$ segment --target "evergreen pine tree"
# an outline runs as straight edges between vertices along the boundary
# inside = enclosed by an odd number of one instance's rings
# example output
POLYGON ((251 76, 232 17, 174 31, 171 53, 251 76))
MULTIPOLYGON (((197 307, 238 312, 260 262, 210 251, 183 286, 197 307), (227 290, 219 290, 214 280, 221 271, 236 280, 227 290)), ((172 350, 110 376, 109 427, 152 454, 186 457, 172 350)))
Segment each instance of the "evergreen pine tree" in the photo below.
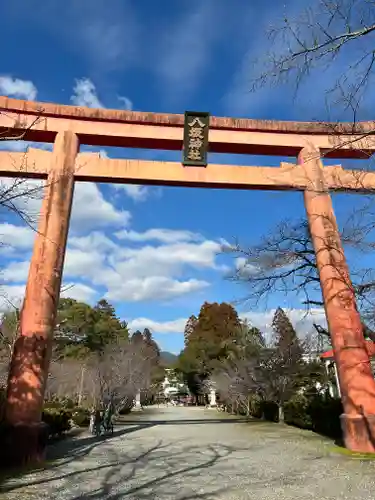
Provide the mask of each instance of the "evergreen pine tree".
POLYGON ((190 335, 193 333, 198 321, 197 317, 195 315, 191 315, 187 321, 184 331, 184 340, 185 346, 186 346, 189 340, 190 335))
POLYGON ((275 335, 275 346, 280 356, 287 365, 292 366, 300 363, 302 360, 303 351, 294 327, 283 309, 278 307, 276 311, 271 325, 275 335))

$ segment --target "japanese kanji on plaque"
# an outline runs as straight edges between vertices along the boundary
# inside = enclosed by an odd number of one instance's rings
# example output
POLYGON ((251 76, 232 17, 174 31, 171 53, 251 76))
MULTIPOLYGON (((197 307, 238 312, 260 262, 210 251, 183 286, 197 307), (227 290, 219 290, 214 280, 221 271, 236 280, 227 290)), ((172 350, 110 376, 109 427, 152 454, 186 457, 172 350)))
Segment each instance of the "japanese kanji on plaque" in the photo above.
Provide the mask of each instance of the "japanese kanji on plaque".
POLYGON ((183 166, 207 166, 208 137, 209 127, 209 113, 205 112, 185 112, 184 137, 183 166))

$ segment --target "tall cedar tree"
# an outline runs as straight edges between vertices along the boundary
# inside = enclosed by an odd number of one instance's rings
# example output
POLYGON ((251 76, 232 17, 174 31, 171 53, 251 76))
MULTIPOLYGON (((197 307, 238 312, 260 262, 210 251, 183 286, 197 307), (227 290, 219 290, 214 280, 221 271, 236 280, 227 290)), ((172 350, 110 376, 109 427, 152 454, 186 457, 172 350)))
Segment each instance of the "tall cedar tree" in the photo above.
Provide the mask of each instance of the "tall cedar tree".
POLYGON ((287 364, 292 365, 299 364, 302 359, 303 351, 299 341, 298 337, 294 328, 288 317, 282 308, 278 307, 276 311, 271 325, 275 335, 275 346, 279 354, 287 364))
POLYGON ((226 303, 209 303, 205 302, 202 306, 199 315, 197 319, 189 318, 185 332, 189 331, 185 347, 179 358, 180 369, 185 375, 185 379, 192 393, 196 395, 199 393, 200 387, 205 378, 207 378, 217 364, 222 360, 227 359, 231 351, 236 345, 234 341, 237 337, 240 325, 240 321, 237 313, 233 307, 226 303))
POLYGON ((272 324, 275 337, 275 341, 274 348, 270 349, 263 363, 264 369, 264 374, 268 380, 268 384, 271 391, 269 395, 282 406, 302 383, 306 368, 303 359, 303 350, 294 328, 285 312, 279 307, 275 313, 272 324))
POLYGON ((153 369, 159 365, 160 359, 160 351, 159 347, 153 338, 151 331, 146 327, 143 332, 143 333, 138 330, 133 333, 131 337, 131 342, 139 348, 142 352, 144 357, 149 360, 149 363, 152 368, 153 369))
POLYGON ((196 327, 198 320, 196 316, 195 315, 191 315, 187 321, 184 331, 184 342, 185 346, 186 346, 189 340, 190 336, 194 331, 196 327))

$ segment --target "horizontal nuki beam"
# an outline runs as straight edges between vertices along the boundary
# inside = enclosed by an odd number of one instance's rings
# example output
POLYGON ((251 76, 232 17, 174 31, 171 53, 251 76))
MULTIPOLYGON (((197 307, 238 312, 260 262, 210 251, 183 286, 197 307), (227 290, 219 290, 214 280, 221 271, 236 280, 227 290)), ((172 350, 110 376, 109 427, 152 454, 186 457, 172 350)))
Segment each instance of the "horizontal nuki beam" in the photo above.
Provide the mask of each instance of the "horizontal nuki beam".
MULTIPOLYGON (((133 184, 231 189, 292 190, 299 191, 311 188, 310 181, 303 166, 286 163, 281 163, 280 167, 246 166, 211 164, 204 168, 200 167, 184 167, 181 163, 173 162, 115 159, 102 158, 96 153, 81 153, 77 155, 75 170, 75 180, 80 181, 88 181, 104 183, 133 184)), ((30 148, 27 153, 0 151, 0 176, 32 178, 46 178, 50 170, 52 152, 30 148)), ((323 173, 327 189, 334 191, 347 191, 370 192, 375 189, 375 173, 353 170, 346 170, 339 166, 328 166, 323 168, 323 173)))
MULTIPOLYGON (((183 145, 183 133, 184 119, 183 115, 165 114, 96 109, 31 102, 0 97, 0 138, 16 136, 25 140, 52 143, 57 133, 68 130, 77 134, 81 144, 106 147, 110 146, 167 150, 181 150, 183 145)), ((375 127, 373 122, 358 123, 354 125, 347 123, 287 122, 211 117, 209 135, 209 151, 220 153, 268 155, 285 156, 297 156, 302 148, 312 146, 319 148, 325 157, 336 158, 367 158, 375 151, 375 127)))

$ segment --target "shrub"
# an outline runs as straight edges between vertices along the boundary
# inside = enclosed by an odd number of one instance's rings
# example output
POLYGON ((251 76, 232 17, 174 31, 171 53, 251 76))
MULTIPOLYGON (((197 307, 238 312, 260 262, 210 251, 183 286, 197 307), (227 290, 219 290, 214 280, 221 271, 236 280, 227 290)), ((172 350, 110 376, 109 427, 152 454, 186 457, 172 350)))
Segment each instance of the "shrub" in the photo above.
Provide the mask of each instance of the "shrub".
POLYGON ((49 410, 56 409, 58 410, 62 408, 62 406, 61 401, 57 399, 52 399, 54 400, 45 401, 44 406, 44 408, 46 408, 49 410))
POLYGON ((304 429, 312 429, 313 425, 311 416, 308 410, 310 400, 306 396, 301 394, 297 394, 290 399, 284 406, 284 422, 288 424, 304 429))
POLYGON ((72 420, 75 425, 79 427, 85 427, 89 426, 90 420, 90 411, 87 409, 80 407, 75 407, 72 413, 72 420))
POLYGON ((264 419, 271 422, 279 422, 279 405, 276 403, 272 401, 262 401, 260 407, 261 412, 264 419))
POLYGON ((72 417, 72 413, 62 408, 51 408, 45 407, 42 413, 42 420, 48 425, 49 429, 49 437, 58 437, 69 430, 70 430, 71 426, 70 421, 72 417))
POLYGON ((334 439, 338 439, 342 437, 342 433, 340 416, 343 412, 342 404, 340 399, 329 397, 315 396, 312 400, 309 406, 309 413, 311 417, 314 431, 323 435, 330 437, 334 439))
POLYGON ((341 400, 333 398, 328 395, 313 394, 309 397, 302 395, 295 395, 284 407, 284 419, 287 424, 310 430, 334 439, 341 438, 342 434, 341 428, 340 417, 343 411, 341 400))
POLYGON ((255 395, 255 396, 251 397, 249 407, 250 411, 250 415, 255 418, 262 419, 272 422, 279 422, 279 408, 278 404, 273 401, 266 400, 262 400, 260 397, 255 395))
POLYGON ((123 403, 120 407, 118 413, 120 415, 126 415, 130 413, 134 405, 134 404, 133 400, 128 400, 124 402, 123 403))
POLYGON ((255 395, 255 396, 250 397, 249 404, 250 415, 255 418, 257 418, 261 419, 263 415, 262 402, 261 398, 260 397, 255 395))
POLYGON ((73 410, 76 406, 76 402, 70 398, 65 397, 61 399, 60 403, 63 408, 69 409, 73 410))

